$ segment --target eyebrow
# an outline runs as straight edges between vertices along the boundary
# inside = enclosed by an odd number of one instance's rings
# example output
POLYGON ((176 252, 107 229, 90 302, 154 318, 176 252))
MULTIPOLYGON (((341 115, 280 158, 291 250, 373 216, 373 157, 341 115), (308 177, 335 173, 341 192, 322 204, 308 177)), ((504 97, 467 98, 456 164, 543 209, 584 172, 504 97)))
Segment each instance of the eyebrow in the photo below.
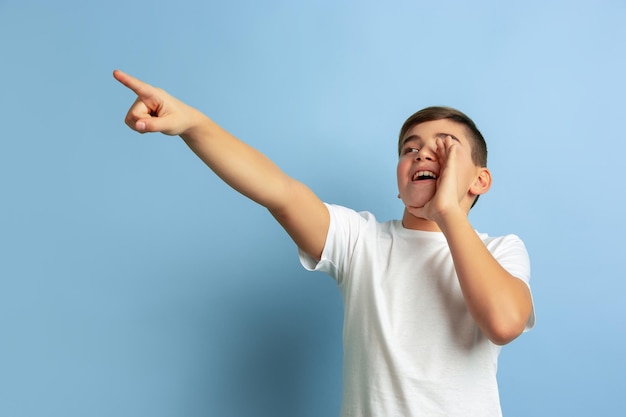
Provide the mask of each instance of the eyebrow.
MULTIPOLYGON (((439 133, 435 133, 434 137, 437 138, 444 139, 448 136, 449 136, 454 140, 460 143, 462 142, 455 136, 449 133, 441 132, 437 132, 439 133)), ((412 135, 405 138, 402 142, 402 146, 405 146, 406 143, 415 140, 422 140, 422 138, 418 135, 412 135)))

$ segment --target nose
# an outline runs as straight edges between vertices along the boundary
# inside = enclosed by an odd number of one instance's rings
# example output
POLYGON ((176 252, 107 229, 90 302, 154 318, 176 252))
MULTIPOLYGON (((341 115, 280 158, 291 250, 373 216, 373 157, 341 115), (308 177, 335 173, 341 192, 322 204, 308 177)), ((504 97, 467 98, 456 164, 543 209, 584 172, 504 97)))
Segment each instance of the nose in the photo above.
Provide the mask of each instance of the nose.
POLYGON ((428 146, 423 146, 415 155, 415 160, 419 161, 426 160, 432 161, 436 159, 436 153, 432 147, 428 146))

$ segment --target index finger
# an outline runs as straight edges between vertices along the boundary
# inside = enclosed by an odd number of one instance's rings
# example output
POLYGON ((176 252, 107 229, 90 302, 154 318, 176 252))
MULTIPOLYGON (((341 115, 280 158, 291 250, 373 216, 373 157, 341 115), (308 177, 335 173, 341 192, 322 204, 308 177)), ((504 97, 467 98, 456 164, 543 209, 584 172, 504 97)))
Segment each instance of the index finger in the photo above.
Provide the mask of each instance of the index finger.
POLYGON ((119 70, 114 70, 113 75, 115 79, 134 92, 137 96, 141 97, 145 97, 151 95, 152 86, 119 70))

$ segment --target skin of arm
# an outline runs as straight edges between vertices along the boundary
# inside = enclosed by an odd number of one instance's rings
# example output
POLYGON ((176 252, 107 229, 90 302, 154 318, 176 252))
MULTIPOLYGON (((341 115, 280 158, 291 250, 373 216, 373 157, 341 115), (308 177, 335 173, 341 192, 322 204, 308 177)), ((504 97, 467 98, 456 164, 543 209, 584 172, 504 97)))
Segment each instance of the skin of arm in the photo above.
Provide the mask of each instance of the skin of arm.
POLYGON ((486 247, 471 225, 467 216, 473 199, 490 178, 486 178, 488 171, 477 168, 477 177, 470 185, 467 193, 459 192, 459 182, 457 178, 457 144, 449 137, 444 140, 437 139, 437 155, 443 169, 436 193, 430 201, 421 208, 408 208, 412 215, 435 222, 446 238, 449 246, 462 292, 469 311, 483 333, 495 344, 502 345, 509 343, 523 332, 532 311, 532 303, 529 289, 523 281, 511 275, 499 264, 486 247))
POLYGON ((509 343, 522 333, 530 316, 532 307, 530 293, 526 284, 520 279, 514 277, 505 270, 494 258, 476 233, 463 212, 451 212, 441 218, 438 223, 448 242, 461 288, 470 313, 484 334, 495 344, 502 345, 509 343))
POLYGON ((236 138, 199 111, 172 97, 162 89, 156 88, 116 69, 113 76, 137 95, 137 99, 128 111, 125 121, 130 128, 141 133, 154 132, 180 136, 195 154, 213 171, 232 188, 261 205, 266 207, 287 232, 300 249, 315 259, 320 260, 330 222, 328 210, 318 197, 305 185, 287 175, 262 153, 236 138))

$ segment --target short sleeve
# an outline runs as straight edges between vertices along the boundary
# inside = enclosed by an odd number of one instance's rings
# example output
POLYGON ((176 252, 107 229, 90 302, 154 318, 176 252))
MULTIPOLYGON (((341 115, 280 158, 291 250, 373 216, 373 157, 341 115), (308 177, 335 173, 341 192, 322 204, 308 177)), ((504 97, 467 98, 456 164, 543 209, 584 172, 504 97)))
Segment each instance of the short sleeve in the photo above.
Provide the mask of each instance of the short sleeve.
POLYGON ((369 221, 375 221, 371 213, 365 212, 359 213, 345 207, 325 203, 329 211, 330 217, 330 223, 325 244, 320 261, 317 261, 302 251, 298 250, 299 258, 301 263, 304 268, 310 271, 318 271, 325 272, 337 281, 337 283, 341 283, 349 265, 349 260, 358 244, 362 231, 366 226, 369 221))

